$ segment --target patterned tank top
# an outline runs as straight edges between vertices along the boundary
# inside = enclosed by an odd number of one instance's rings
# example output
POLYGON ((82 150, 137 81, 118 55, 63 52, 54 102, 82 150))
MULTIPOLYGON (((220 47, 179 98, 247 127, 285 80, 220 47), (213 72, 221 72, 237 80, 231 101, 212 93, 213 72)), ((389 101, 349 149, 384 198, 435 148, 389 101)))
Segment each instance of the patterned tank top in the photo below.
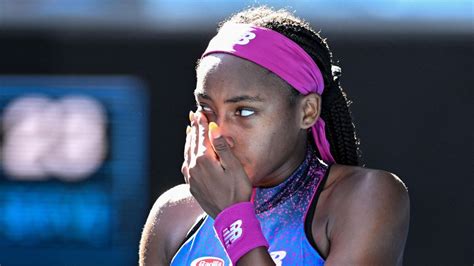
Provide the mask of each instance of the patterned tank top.
MULTIPOLYGON (((263 233, 269 244, 269 252, 276 265, 324 265, 324 260, 319 253, 311 233, 311 225, 317 200, 329 172, 330 167, 317 157, 313 146, 309 144, 304 162, 285 181, 274 187, 268 188, 256 188, 254 198, 254 204, 257 217, 261 224, 263 233)), ((216 235, 213 226, 214 220, 208 216, 204 216, 191 230, 181 247, 172 259, 171 265, 212 266, 223 266, 232 265, 216 235)))

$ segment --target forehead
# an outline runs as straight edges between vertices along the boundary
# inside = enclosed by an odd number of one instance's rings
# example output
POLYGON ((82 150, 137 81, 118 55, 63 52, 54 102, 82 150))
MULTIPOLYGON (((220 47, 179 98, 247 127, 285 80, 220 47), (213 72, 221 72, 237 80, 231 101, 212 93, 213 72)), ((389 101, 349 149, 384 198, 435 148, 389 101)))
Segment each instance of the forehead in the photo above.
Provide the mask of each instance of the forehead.
POLYGON ((209 55, 201 60, 197 69, 197 82, 195 94, 213 94, 217 93, 230 95, 234 96, 239 94, 260 95, 264 98, 268 98, 268 95, 272 95, 284 97, 288 97, 288 93, 283 89, 289 85, 271 72, 264 68, 244 59, 231 55, 222 53, 209 55))

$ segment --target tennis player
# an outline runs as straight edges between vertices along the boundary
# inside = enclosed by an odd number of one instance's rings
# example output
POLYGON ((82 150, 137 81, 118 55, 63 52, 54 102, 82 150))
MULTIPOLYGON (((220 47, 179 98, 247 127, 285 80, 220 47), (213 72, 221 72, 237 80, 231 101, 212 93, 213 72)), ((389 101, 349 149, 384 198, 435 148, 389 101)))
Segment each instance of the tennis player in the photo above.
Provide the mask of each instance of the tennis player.
POLYGON ((185 184, 172 188, 159 197, 150 213, 144 229, 140 246, 140 265, 147 265, 355 265, 398 265, 402 263, 409 222, 409 199, 406 187, 396 175, 385 171, 360 167, 358 143, 346 95, 339 83, 340 69, 334 62, 326 41, 306 23, 285 10, 275 10, 265 7, 257 7, 242 11, 224 22, 198 62, 195 95, 198 109, 190 114, 182 168, 185 184))

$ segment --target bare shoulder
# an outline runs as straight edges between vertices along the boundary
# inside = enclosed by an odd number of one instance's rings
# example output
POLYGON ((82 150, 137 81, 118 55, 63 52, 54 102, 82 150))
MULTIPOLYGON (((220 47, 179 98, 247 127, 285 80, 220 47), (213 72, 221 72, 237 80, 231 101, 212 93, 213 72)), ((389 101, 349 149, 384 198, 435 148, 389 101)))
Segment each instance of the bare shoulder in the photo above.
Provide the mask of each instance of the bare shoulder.
POLYGON ((154 204, 150 212, 144 227, 140 243, 140 265, 169 265, 171 260, 190 229, 197 219, 203 212, 199 205, 190 193, 188 185, 183 184, 172 188, 161 195, 154 204))
POLYGON ((371 169, 360 167, 341 165, 333 165, 330 176, 324 190, 329 190, 328 204, 329 204, 334 216, 344 216, 351 215, 352 219, 356 213, 364 213, 364 217, 381 219, 384 217, 391 218, 391 216, 406 217, 409 212, 409 197, 407 187, 397 175, 383 170, 371 169))
POLYGON ((388 172, 383 170, 371 169, 361 167, 341 165, 334 165, 331 173, 333 177, 327 185, 328 188, 332 186, 333 194, 351 201, 359 199, 370 199, 370 202, 374 202, 376 199, 384 201, 391 201, 395 200, 403 204, 408 204, 409 202, 407 187, 399 177, 393 173, 388 172))
POLYGON ((331 244, 331 251, 328 258, 332 262, 338 262, 335 264, 347 264, 358 265, 377 264, 381 262, 390 262, 389 264, 398 265, 402 263, 403 252, 408 232, 410 203, 407 188, 398 176, 387 171, 342 165, 336 165, 331 170, 331 174, 325 189, 330 191, 327 202, 330 213, 328 221, 328 238, 331 244))

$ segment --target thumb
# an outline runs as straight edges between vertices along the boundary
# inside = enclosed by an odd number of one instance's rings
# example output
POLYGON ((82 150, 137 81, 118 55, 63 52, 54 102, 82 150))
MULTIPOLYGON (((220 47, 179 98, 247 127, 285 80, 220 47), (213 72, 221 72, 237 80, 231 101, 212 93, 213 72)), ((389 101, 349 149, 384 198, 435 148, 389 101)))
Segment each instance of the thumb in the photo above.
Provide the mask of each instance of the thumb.
POLYGON ((231 167, 238 161, 232 152, 230 147, 226 140, 222 135, 219 127, 214 121, 209 124, 209 139, 216 154, 218 155, 220 162, 224 169, 231 167))

